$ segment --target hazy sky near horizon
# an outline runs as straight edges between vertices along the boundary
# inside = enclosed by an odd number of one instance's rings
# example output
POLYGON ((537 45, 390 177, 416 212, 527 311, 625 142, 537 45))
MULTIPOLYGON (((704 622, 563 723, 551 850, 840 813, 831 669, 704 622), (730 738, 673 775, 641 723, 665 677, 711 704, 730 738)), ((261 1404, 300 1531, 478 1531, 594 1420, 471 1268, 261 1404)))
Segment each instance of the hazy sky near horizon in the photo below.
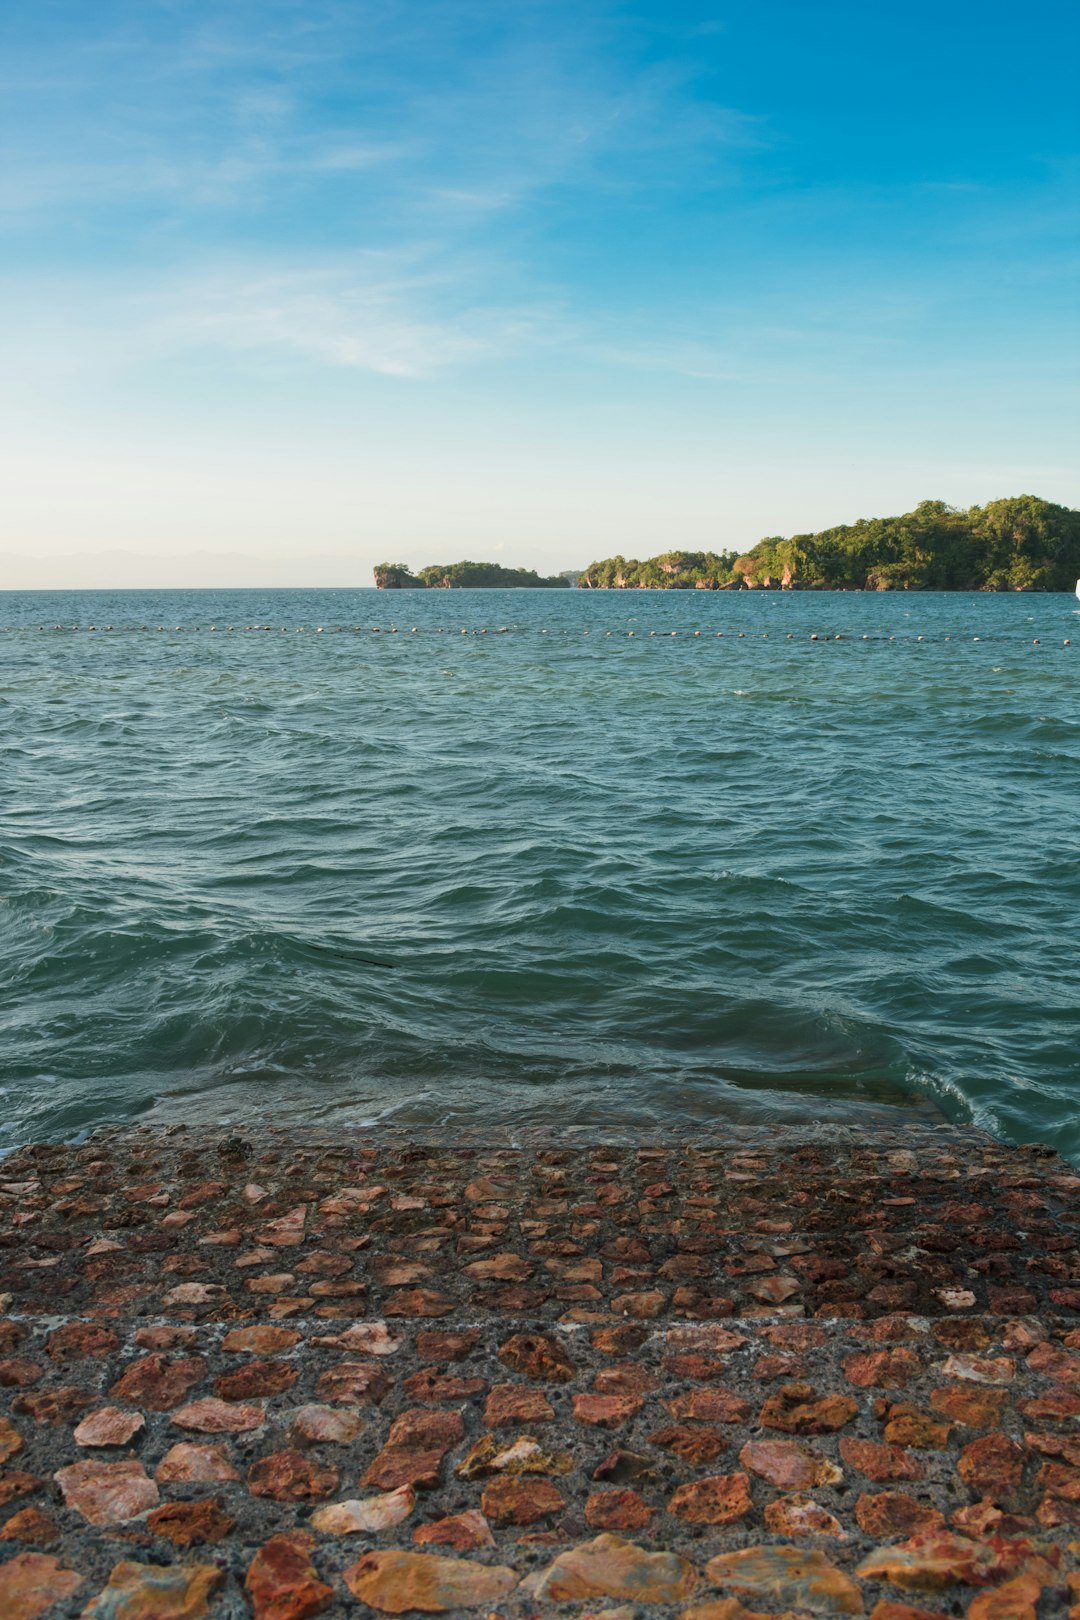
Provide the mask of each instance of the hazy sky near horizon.
POLYGON ((416 564, 466 555, 559 569, 615 552, 643 556, 676 544, 727 547, 941 498, 962 505, 1024 490, 1077 506, 1080 136, 1075 89, 1080 10, 1063 0, 874 6, 863 0, 638 0, 136 0, 10 0, 1 15, 0 552, 37 559, 32 576, 11 563, 7 583, 64 583, 69 553, 140 553, 139 582, 199 583, 215 553, 243 553, 268 574, 310 558, 313 584, 391 557, 416 564))

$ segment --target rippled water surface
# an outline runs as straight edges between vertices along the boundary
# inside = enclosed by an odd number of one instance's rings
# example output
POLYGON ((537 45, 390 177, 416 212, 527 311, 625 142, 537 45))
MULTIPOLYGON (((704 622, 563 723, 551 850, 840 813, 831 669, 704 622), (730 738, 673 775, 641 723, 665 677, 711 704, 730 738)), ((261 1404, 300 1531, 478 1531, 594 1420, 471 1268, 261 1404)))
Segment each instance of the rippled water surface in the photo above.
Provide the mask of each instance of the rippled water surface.
POLYGON ((0 1143, 77 1133, 103 1120, 370 1120, 684 1125, 706 1119, 883 1121, 930 1108, 1080 1154, 1080 623, 1074 598, 846 594, 340 591, 0 594, 0 1143))

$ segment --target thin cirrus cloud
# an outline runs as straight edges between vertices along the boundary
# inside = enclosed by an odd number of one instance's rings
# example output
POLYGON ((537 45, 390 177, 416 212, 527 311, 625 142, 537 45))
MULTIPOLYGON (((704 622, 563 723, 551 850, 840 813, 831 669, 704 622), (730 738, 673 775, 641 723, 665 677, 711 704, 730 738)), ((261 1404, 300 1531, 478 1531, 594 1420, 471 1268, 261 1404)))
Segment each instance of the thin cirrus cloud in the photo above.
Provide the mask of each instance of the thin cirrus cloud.
MULTIPOLYGON (((667 467, 680 466, 671 523, 711 543, 721 506, 747 526, 742 539, 863 509, 933 493, 962 502, 1000 493, 998 467, 1031 488, 1072 454, 1067 376, 1075 321, 1075 139, 1066 20, 1050 0, 1034 0, 1022 29, 999 0, 911 1, 903 15, 856 0, 752 7, 739 0, 512 0, 95 0, 14 0, 0 12, 1 424, 23 444, 17 528, 33 542, 64 549, 73 523, 126 543, 151 545, 172 512, 217 525, 225 508, 251 528, 223 535, 240 550, 314 508, 329 522, 328 489, 423 556, 434 516, 450 531, 501 537, 549 512, 573 561, 578 507, 622 544, 651 525, 667 467), (219 482, 219 459, 253 473, 249 501, 219 482), (142 485, 123 472, 138 442, 154 472, 142 485), (357 446, 395 477, 355 479, 357 446), (63 484, 75 491, 69 508, 46 496, 63 484)), ((1064 472, 1045 493, 1069 494, 1064 472)))

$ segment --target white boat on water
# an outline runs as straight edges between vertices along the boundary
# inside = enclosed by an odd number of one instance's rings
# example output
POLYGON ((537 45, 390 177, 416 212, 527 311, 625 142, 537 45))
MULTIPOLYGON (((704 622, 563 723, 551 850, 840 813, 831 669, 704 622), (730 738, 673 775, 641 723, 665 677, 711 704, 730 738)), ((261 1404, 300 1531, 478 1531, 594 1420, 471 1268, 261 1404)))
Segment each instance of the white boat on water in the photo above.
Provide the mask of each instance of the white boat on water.
POLYGON ((1078 600, 1080 600, 1080 580, 1077 580, 1075 590, 1076 595, 1078 600))

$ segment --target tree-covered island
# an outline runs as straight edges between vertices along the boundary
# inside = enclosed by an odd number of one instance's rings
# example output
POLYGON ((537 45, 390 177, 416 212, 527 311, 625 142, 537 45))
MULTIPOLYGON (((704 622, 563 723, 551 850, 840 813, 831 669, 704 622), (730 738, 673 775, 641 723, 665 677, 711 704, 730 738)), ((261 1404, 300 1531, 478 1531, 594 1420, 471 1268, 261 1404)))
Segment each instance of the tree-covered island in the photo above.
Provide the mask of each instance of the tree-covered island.
POLYGON ((1071 591, 1080 575, 1080 511, 1024 495, 961 510, 940 501, 923 501, 912 512, 896 517, 864 519, 816 533, 764 538, 746 553, 670 551, 643 562, 618 556, 588 565, 577 581, 583 588, 737 589, 748 588, 843 589, 860 590, 1071 591))
POLYGON ((575 574, 541 577, 534 570, 507 568, 497 564, 463 561, 453 564, 427 566, 414 575, 405 565, 388 563, 379 564, 374 571, 376 586, 381 589, 470 588, 570 588, 575 574))
POLYGON ((1023 494, 963 510, 929 499, 902 516, 860 520, 816 533, 762 539, 746 553, 672 550, 643 561, 616 556, 548 578, 531 571, 469 561, 424 567, 414 575, 405 565, 385 563, 375 568, 375 584, 382 589, 496 587, 627 589, 793 589, 1009 591, 1071 591, 1080 575, 1080 511, 1023 494))

